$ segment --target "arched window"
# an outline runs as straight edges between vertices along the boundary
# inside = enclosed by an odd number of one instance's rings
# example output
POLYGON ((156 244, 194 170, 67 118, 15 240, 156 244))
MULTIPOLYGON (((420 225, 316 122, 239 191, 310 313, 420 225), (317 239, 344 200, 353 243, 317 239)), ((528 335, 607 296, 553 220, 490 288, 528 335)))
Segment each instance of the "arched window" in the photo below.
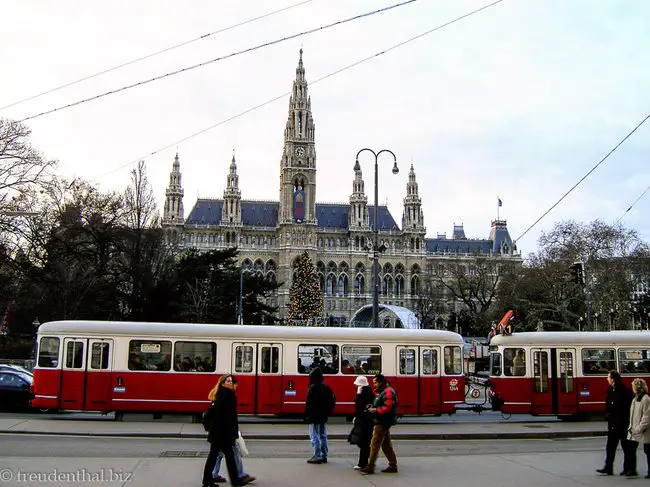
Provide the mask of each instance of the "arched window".
POLYGON ((331 274, 330 273, 327 277, 326 288, 326 294, 327 296, 331 296, 335 295, 335 277, 331 274))
POLYGON ((355 279, 355 290, 356 294, 360 295, 365 293, 365 279, 363 275, 362 274, 358 274, 355 279))
POLYGON ((402 276, 398 275, 395 280, 395 293, 397 297, 402 297, 404 293, 404 280, 402 276))
POLYGON ((347 293, 347 275, 343 274, 339 276, 338 281, 338 296, 342 297, 346 295, 347 293))
POLYGON ((393 281, 392 277, 387 275, 388 276, 384 276, 382 284, 382 294, 385 296, 389 295, 393 295, 393 281))
POLYGON ((411 295, 415 295, 419 294, 420 290, 420 286, 419 279, 417 275, 414 275, 411 280, 411 295))

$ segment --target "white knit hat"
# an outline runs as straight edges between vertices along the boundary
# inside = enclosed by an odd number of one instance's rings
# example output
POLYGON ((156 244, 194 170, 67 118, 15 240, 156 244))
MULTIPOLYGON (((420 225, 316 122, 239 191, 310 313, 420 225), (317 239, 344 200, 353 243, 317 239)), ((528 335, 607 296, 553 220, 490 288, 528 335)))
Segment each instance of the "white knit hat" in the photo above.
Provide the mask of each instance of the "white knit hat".
POLYGON ((369 384, 367 378, 364 376, 359 376, 355 378, 354 385, 361 386, 368 386, 369 384))

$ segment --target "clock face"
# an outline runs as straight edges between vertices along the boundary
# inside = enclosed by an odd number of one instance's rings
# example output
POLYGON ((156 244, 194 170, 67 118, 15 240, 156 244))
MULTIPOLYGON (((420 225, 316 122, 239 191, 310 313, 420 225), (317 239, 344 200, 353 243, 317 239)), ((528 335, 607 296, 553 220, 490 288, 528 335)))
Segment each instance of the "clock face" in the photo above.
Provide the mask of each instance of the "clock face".
POLYGON ((305 153, 305 149, 303 147, 300 147, 296 148, 295 152, 297 156, 303 156, 305 153))

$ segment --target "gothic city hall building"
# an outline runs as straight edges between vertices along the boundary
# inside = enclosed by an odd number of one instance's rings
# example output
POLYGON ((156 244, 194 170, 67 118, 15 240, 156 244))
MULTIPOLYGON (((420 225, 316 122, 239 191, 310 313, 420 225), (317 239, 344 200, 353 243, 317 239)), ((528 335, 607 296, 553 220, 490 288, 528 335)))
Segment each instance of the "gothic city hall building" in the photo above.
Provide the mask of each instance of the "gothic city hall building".
MULTIPOLYGON (((182 247, 206 250, 238 247, 242 269, 266 276, 283 284, 269 299, 269 304, 277 305, 279 318, 287 317, 293 261, 306 250, 314 263, 324 297, 324 316, 338 317, 341 322, 348 322, 358 309, 372 303, 372 247, 374 240, 374 204, 369 204, 362 172, 357 164, 351 182, 352 191, 347 203, 318 203, 316 179, 317 165, 315 127, 301 50, 289 103, 288 117, 284 131, 284 146, 280 156, 279 201, 243 200, 234 152, 226 178, 227 184, 221 199, 198 199, 185 219, 179 155, 174 159, 164 206, 163 227, 171 234, 175 234, 182 247)), ((450 238, 441 233, 434 238, 427 238, 415 170, 411 164, 403 202, 403 212, 400 225, 385 205, 378 207, 379 240, 382 246, 379 262, 380 304, 401 306, 416 311, 416 303, 425 291, 427 273, 450 260, 464 259, 469 265, 479 257, 522 261, 514 246, 504 220, 492 221, 489 239, 467 239, 462 225, 455 225, 450 238)), ((440 303, 444 312, 461 311, 461 303, 440 303)))

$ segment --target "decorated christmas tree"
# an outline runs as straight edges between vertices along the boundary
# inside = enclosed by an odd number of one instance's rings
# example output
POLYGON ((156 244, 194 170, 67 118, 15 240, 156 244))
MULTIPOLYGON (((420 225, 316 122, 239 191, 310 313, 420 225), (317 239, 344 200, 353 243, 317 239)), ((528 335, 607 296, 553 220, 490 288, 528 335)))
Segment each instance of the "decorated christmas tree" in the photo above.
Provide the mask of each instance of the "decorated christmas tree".
POLYGON ((290 323, 296 320, 301 321, 311 319, 322 315, 323 309, 323 296, 313 262, 306 251, 297 257, 294 268, 293 277, 290 289, 290 299, 288 317, 290 323))

